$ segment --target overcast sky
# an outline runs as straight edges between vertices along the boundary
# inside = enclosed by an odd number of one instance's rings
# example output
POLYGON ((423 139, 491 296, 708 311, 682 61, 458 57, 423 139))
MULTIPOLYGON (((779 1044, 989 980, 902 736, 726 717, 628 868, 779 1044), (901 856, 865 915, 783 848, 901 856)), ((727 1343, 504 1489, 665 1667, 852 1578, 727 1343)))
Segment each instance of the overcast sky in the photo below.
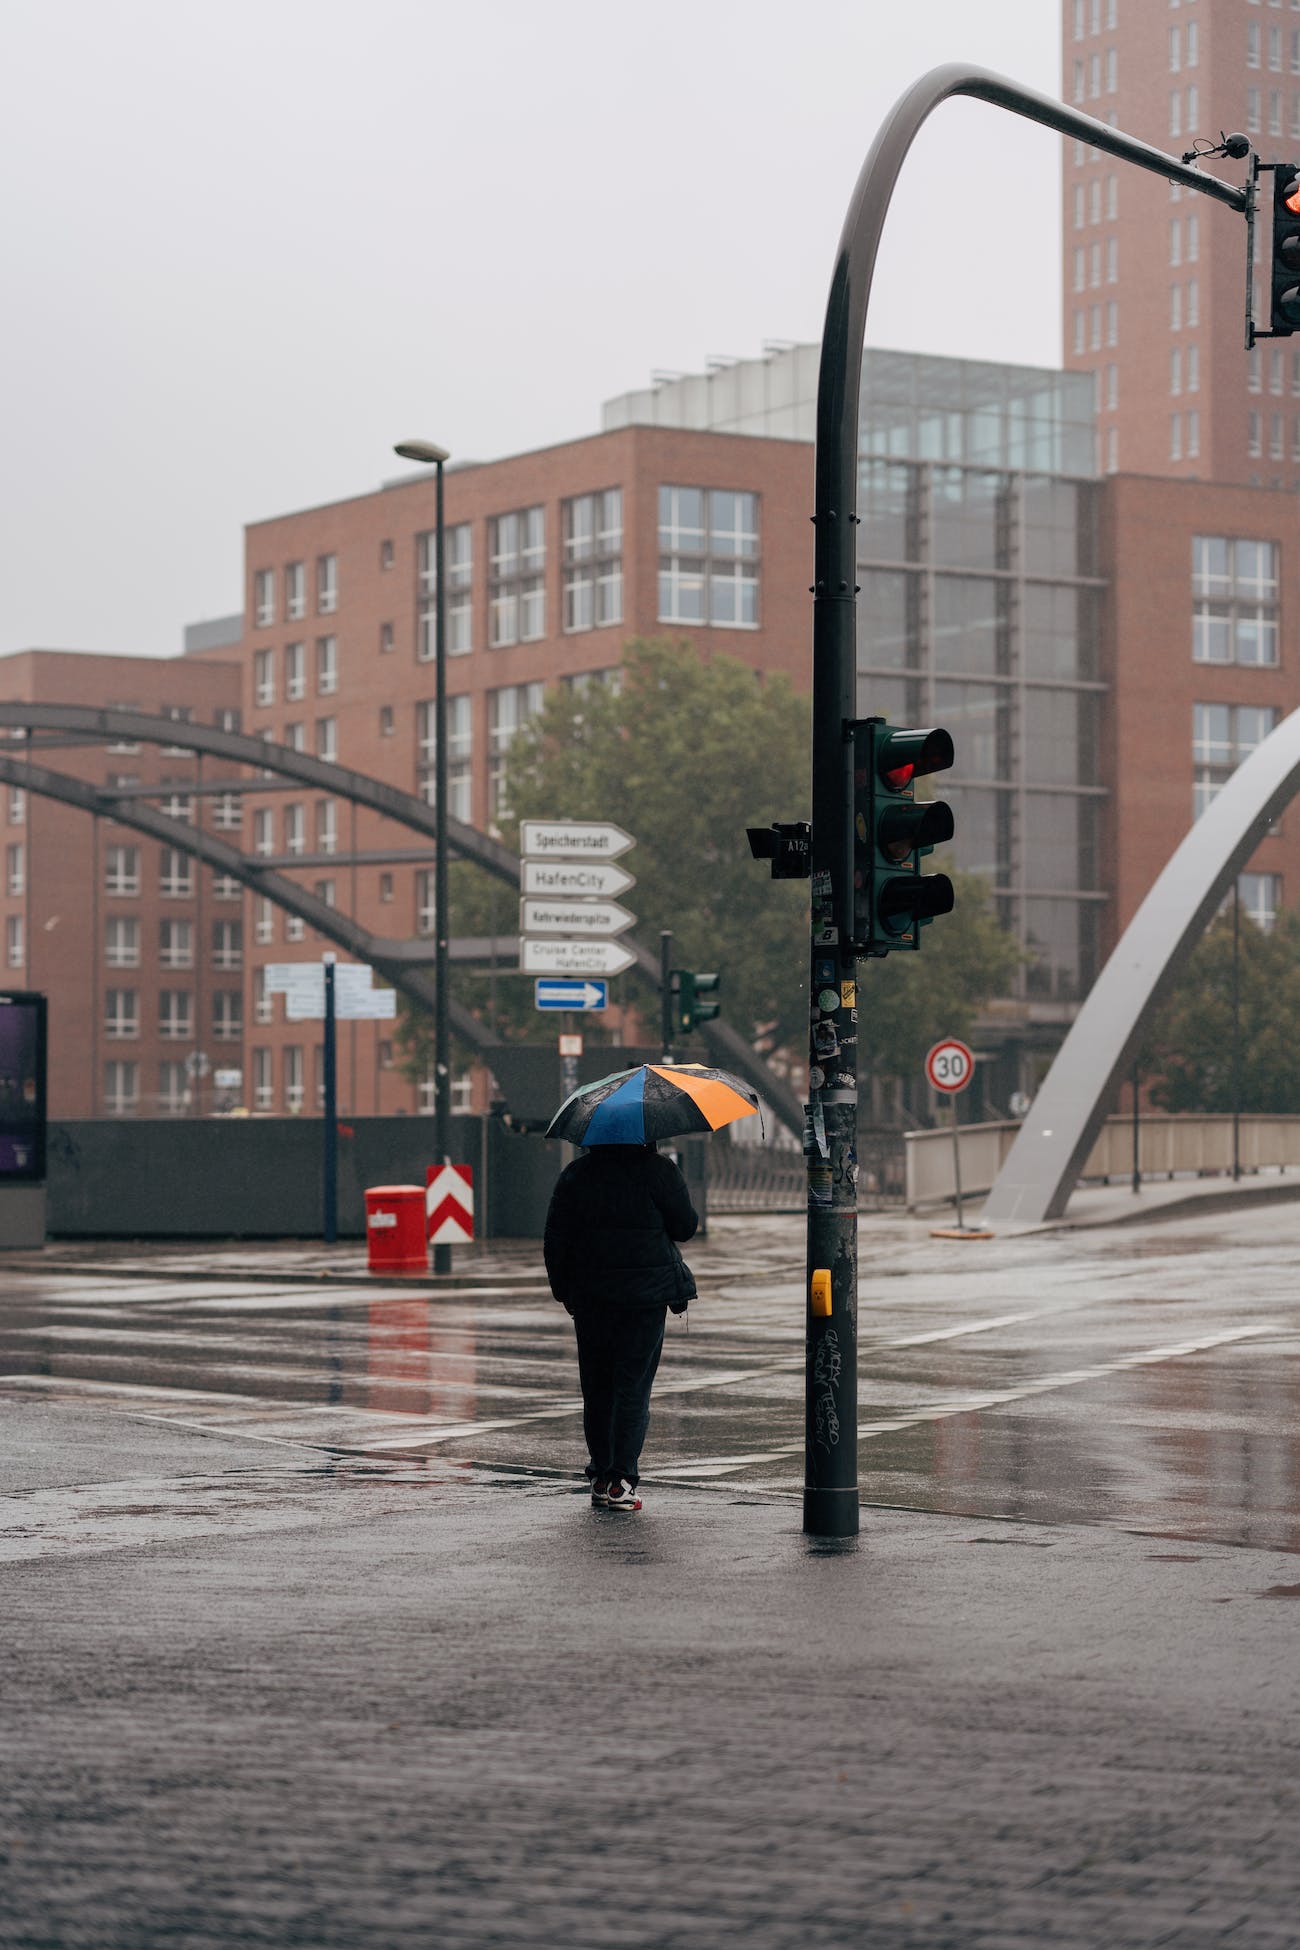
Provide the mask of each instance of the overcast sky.
MULTIPOLYGON (((881 118, 912 79, 946 59, 983 64, 1055 95, 1059 88, 1059 6, 1049 0, 478 0, 0 0, 0 257, 5 295, 0 391, 0 653, 35 646, 171 655, 186 623, 240 608, 243 522, 370 490, 395 470, 391 441, 415 432, 465 457, 489 459, 595 431, 603 399, 647 383, 652 369, 701 370, 707 355, 757 356, 765 339, 818 340, 835 247, 855 178, 881 118)), ((1059 138, 976 103, 949 103, 934 116, 913 150, 892 209, 872 299, 870 344, 1050 364, 1059 360, 1059 138)))

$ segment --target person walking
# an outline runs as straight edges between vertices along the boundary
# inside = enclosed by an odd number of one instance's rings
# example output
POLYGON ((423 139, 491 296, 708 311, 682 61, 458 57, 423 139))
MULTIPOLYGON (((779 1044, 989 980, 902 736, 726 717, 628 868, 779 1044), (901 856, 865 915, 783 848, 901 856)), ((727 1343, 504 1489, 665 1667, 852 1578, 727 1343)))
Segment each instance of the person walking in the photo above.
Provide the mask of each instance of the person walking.
POLYGON ((681 1170, 650 1143, 603 1143, 584 1152, 562 1170, 550 1202, 544 1233, 544 1258, 551 1291, 574 1319, 589 1460, 586 1469, 593 1507, 632 1512, 640 1510, 638 1465, 648 1425, 650 1397, 663 1346, 667 1310, 682 1314, 696 1293, 695 1281, 678 1248, 695 1234, 699 1221, 681 1170))

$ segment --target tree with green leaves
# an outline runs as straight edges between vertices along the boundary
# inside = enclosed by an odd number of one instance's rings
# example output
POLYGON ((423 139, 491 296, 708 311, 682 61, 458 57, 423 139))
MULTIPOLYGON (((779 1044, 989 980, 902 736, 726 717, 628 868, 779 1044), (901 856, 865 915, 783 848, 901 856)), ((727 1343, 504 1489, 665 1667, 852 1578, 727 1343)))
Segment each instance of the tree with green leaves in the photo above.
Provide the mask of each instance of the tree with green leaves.
POLYGON ((1233 1109, 1235 1061, 1239 1066, 1239 1110, 1258 1113, 1300 1111, 1300 1047, 1295 1030, 1300 1017, 1300 912, 1284 913, 1267 934, 1246 915, 1240 917, 1237 985, 1239 1030, 1234 1053, 1233 1008, 1233 923, 1230 911, 1219 914, 1197 946, 1175 986, 1149 1026, 1138 1067, 1154 1104, 1170 1112, 1228 1113, 1233 1109))
MULTIPOLYGON (((654 638, 629 643, 617 686, 557 687, 509 751, 506 776, 509 810, 502 837, 515 845, 522 819, 608 820, 624 828, 637 844, 622 862, 638 879, 627 895, 641 941, 656 945, 660 929, 673 931, 675 966, 720 973, 723 1017, 743 1036, 768 1049, 789 1049, 802 1064, 807 1040, 808 884, 770 879, 766 866, 750 857, 744 828, 809 816, 809 703, 783 676, 762 675, 730 656, 700 657, 687 641, 654 638)), ((998 924, 982 879, 958 875, 957 911, 926 928, 921 953, 900 952, 860 968, 859 1007, 862 1058, 878 1075, 918 1075, 925 1051, 941 1033, 967 1034, 982 1003, 1005 988, 1019 960, 1016 943, 998 924)), ((533 1007, 531 982, 462 968, 453 974, 455 996, 506 1038, 539 1038, 545 1028, 533 1007)), ((514 894, 464 862, 454 869, 449 901, 453 935, 490 933, 514 926, 514 894)), ((399 1032, 413 1073, 427 1067, 428 1025, 406 1010, 399 1032)), ((658 1004, 634 972, 619 979, 633 996, 638 987, 649 1039, 658 1036, 658 1004)))

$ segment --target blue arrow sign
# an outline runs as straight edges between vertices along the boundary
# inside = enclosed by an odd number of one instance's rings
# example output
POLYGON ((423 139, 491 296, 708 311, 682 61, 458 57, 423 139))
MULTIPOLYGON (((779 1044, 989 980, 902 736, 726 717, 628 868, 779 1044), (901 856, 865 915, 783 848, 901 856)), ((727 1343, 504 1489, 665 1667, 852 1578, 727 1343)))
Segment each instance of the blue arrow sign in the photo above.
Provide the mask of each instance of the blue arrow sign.
POLYGON ((602 1011, 607 1007, 608 982, 594 979, 537 979, 535 983, 535 1005, 538 1010, 546 1011, 555 1010, 602 1011))

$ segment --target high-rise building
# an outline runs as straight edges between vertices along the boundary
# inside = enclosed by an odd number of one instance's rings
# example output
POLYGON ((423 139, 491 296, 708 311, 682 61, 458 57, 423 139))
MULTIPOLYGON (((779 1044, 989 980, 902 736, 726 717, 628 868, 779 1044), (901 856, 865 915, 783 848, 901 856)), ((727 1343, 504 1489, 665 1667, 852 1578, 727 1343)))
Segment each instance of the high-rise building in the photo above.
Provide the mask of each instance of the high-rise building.
MULTIPOLYGON (((1093 377, 1099 472, 1172 476, 1276 488, 1300 487, 1300 340, 1264 340, 1248 355, 1244 345, 1246 226, 1241 216, 1215 201, 1068 138, 1063 146, 1063 364, 1093 377)), ((1176 156, 1241 130, 1264 161, 1300 158, 1300 6, 1292 0, 1063 0, 1062 94, 1065 101, 1176 156)), ((1245 180, 1246 163, 1210 159, 1203 168, 1239 185, 1245 180)), ((1267 263, 1267 220, 1257 231, 1257 265, 1267 263)))

